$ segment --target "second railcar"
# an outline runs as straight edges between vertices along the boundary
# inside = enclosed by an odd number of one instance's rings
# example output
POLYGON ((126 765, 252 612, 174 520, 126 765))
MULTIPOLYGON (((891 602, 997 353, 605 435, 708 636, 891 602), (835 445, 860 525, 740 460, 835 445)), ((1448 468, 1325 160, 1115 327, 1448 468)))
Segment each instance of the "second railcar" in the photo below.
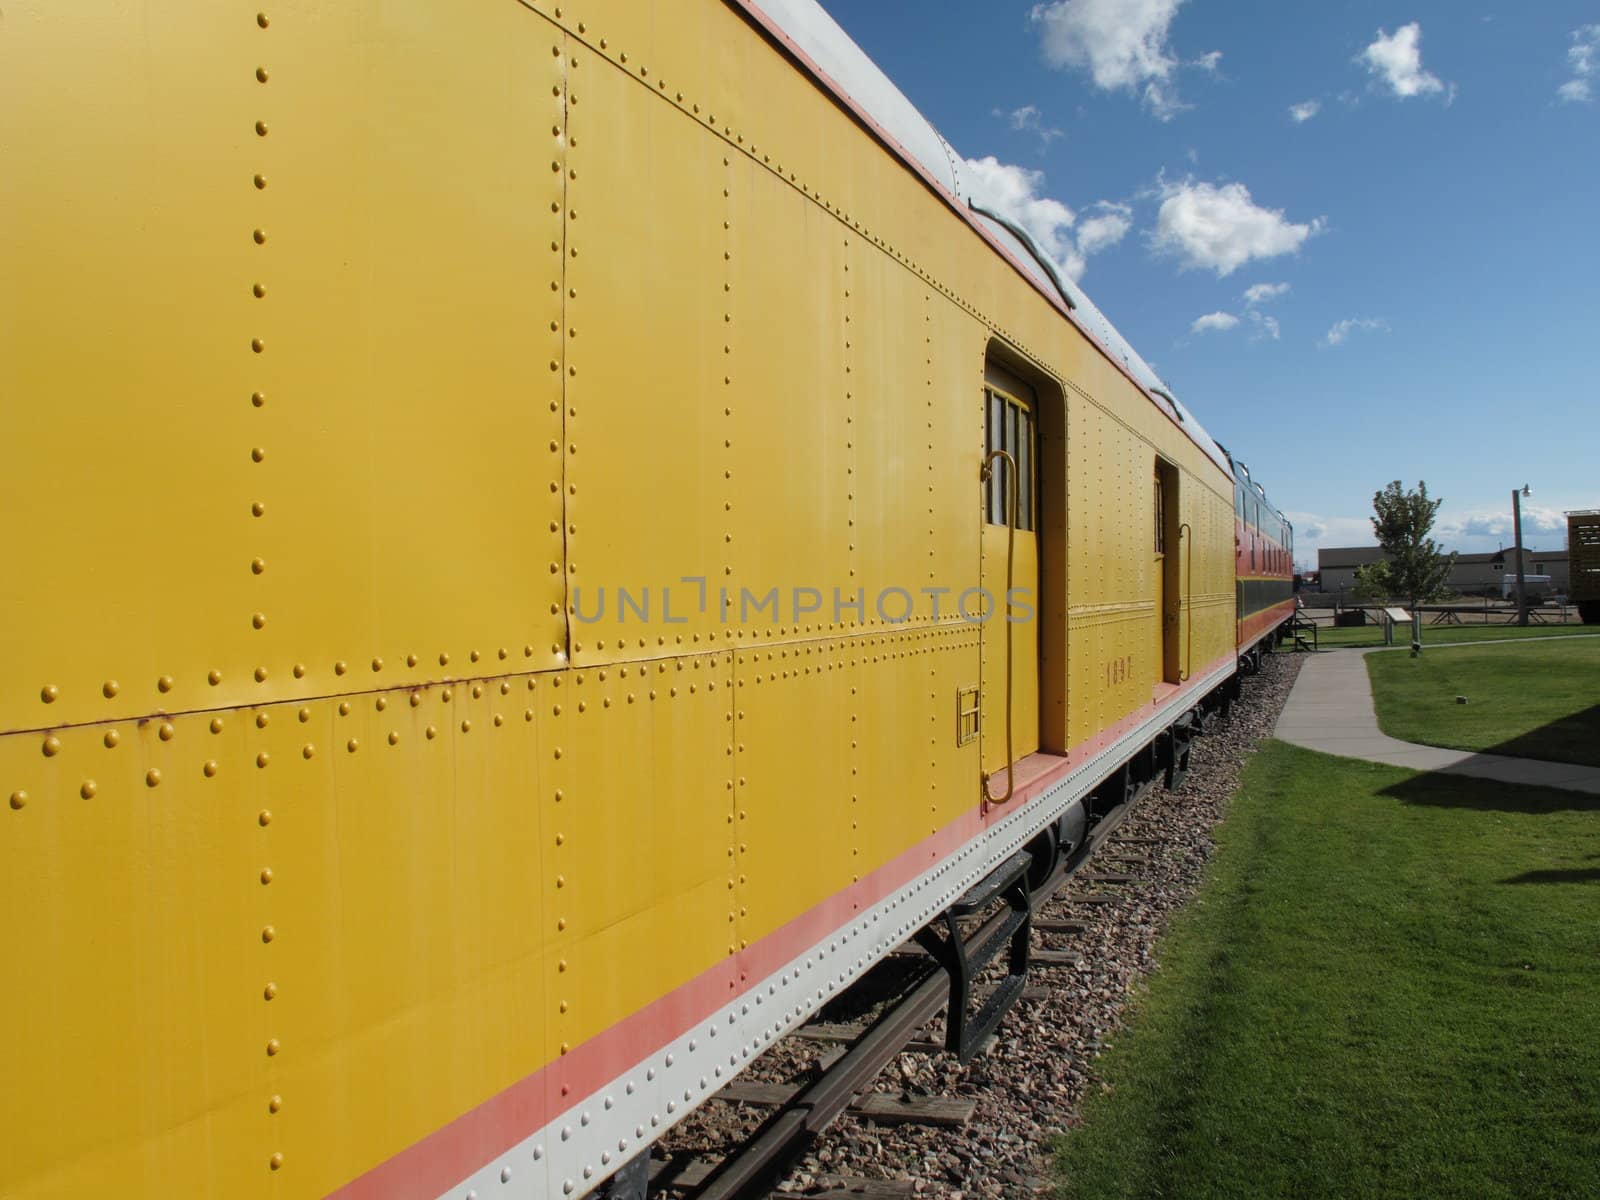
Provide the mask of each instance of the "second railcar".
POLYGON ((1262 485, 1253 479, 1245 463, 1234 461, 1236 576, 1238 624, 1237 640, 1241 659, 1256 655, 1263 643, 1278 641, 1283 625, 1295 614, 1293 526, 1270 502, 1262 485))

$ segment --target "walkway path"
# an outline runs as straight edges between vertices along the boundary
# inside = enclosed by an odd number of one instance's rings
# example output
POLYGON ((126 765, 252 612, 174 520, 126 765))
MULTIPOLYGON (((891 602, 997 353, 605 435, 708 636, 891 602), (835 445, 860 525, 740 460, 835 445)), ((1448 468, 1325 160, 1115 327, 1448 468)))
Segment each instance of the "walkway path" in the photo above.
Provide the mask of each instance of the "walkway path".
MULTIPOLYGON (((1343 649, 1312 654, 1304 664, 1275 729, 1275 737, 1295 745, 1345 757, 1358 758, 1416 770, 1486 778, 1514 784, 1550 787, 1600 794, 1600 768, 1525 758, 1443 749, 1403 741, 1384 735, 1378 725, 1364 656, 1373 650, 1343 649)), ((1430 654, 1447 647, 1438 645, 1425 651, 1430 654)))

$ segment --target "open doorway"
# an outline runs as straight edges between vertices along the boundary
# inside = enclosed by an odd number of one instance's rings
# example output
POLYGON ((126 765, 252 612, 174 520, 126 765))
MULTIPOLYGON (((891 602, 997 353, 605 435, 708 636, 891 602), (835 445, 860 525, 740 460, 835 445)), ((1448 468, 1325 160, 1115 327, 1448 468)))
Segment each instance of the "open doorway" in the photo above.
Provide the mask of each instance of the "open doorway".
POLYGON ((1153 684, 1176 683, 1182 681, 1181 616, 1183 602, 1181 569, 1183 561, 1179 499, 1179 474, 1175 465, 1157 455, 1153 470, 1153 520, 1154 538, 1152 579, 1155 618, 1153 668, 1153 684))

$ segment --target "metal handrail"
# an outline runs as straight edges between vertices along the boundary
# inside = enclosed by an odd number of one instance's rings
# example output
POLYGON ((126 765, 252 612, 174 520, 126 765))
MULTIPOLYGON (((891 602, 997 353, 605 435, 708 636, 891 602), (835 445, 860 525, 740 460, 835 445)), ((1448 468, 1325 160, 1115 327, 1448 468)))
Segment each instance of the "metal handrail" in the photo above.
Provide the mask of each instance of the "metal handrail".
POLYGON ((1193 647, 1192 628, 1193 611, 1192 598, 1192 566, 1193 544, 1192 529, 1188 522, 1180 523, 1178 532, 1180 541, 1186 541, 1185 558, 1185 587, 1179 598, 1179 602, 1185 613, 1186 628, 1185 635, 1185 669, 1180 673, 1179 682, 1186 682, 1190 677, 1192 670, 1192 651, 1193 647))
MULTIPOLYGON (((1012 623, 1008 615, 1006 621, 1006 740, 1007 784, 1004 796, 996 798, 990 794, 991 773, 984 772, 982 777, 982 791, 985 804, 1004 804, 1012 799, 1015 791, 1013 745, 1013 690, 1014 680, 1012 623)), ((1014 578, 1014 550, 1018 511, 1018 471, 1015 458, 1006 450, 998 449, 990 452, 985 458, 980 477, 985 483, 992 477, 994 460, 1002 457, 1010 467, 1006 479, 1009 494, 1006 581, 1006 602, 1008 606, 1014 578)))

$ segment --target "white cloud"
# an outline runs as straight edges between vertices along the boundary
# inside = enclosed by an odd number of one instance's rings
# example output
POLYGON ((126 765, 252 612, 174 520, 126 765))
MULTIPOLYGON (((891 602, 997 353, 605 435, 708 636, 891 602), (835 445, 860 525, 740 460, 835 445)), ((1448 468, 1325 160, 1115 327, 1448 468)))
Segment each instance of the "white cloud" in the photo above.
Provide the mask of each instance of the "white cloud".
POLYGON ((1012 129, 1021 132, 1031 132, 1039 138, 1043 148, 1048 147, 1051 142, 1064 135, 1062 129, 1045 125, 1041 112, 1037 106, 1029 104, 1007 112, 997 108, 992 111, 992 115, 1006 120, 1012 129))
POLYGON ((1117 243, 1131 227, 1131 210, 1125 205, 1101 200, 1090 207, 1093 214, 1078 225, 1078 214, 1062 202, 1040 193, 1046 181, 1043 172, 999 162, 994 156, 967 160, 964 165, 971 195, 977 203, 1025 229, 1064 275, 1076 281, 1084 274, 1087 258, 1117 243))
POLYGON ((1216 50, 1203 53, 1189 64, 1214 75, 1220 68, 1220 62, 1223 56, 1223 52, 1216 50))
POLYGON ((1335 347, 1345 344, 1352 332, 1361 332, 1388 331, 1387 322, 1380 318, 1357 317, 1340 320, 1333 325, 1325 336, 1323 344, 1330 347, 1335 347))
POLYGON ((1420 23, 1414 22, 1399 28, 1390 36, 1380 28, 1374 41, 1364 49, 1358 59, 1397 96, 1403 98, 1445 92, 1445 86, 1440 79, 1422 67, 1420 51, 1420 23))
POLYGON ((1257 341, 1267 339, 1276 341, 1280 339, 1280 326, 1278 320, 1273 317, 1251 309, 1247 314, 1252 324, 1251 341, 1257 341))
POLYGON ((1128 233, 1132 225, 1132 209, 1124 204, 1102 201, 1094 206, 1094 215, 1084 218, 1078 227, 1078 243, 1081 253, 1086 256, 1091 255, 1116 244, 1128 233))
MULTIPOLYGON (((1504 509, 1441 510, 1433 532, 1435 538, 1453 547, 1474 545, 1482 550, 1514 545, 1514 526, 1508 498, 1504 509)), ((1559 548, 1567 531, 1566 520, 1562 509, 1534 504, 1524 500, 1521 505, 1523 548, 1536 547, 1543 550, 1559 548)))
MULTIPOLYGON (((1444 549, 1470 553, 1483 553, 1511 547, 1514 542, 1512 517, 1508 498, 1502 509, 1442 507, 1430 534, 1444 549)), ((1318 548, 1376 546, 1376 542, 1369 517, 1327 516, 1300 511, 1285 511, 1295 530, 1295 561, 1314 566, 1318 548)), ((1566 530, 1565 517, 1559 507, 1546 507, 1522 502, 1523 541, 1526 555, 1530 550, 1549 551, 1563 547, 1566 530)))
POLYGON ((1573 77, 1558 88, 1558 94, 1564 102, 1586 102, 1593 99, 1592 80, 1600 70, 1600 23, 1578 27, 1571 35, 1572 45, 1568 50, 1568 61, 1573 77))
POLYGON ((1173 78, 1179 63, 1168 42, 1170 24, 1183 0, 1052 0, 1034 5, 1029 18, 1041 30, 1041 44, 1046 61, 1053 67, 1087 69, 1096 86, 1106 91, 1121 90, 1139 93, 1154 115, 1165 122, 1185 107, 1178 99, 1173 78))
POLYGON ((1222 311, 1216 311, 1197 318, 1191 323, 1191 332, 1196 334, 1211 331, 1224 331, 1231 330, 1239 324, 1239 318, 1233 314, 1222 311))
MULTIPOLYGON (((1241 318, 1235 314, 1219 310, 1198 317, 1191 324, 1190 331, 1194 334, 1231 331, 1241 324, 1241 318)), ((1250 324, 1250 341, 1279 340, 1281 330, 1278 322, 1275 318, 1254 310, 1248 310, 1245 314, 1250 324)))
POLYGON ((1367 546, 1377 544, 1369 517, 1330 516, 1301 511, 1285 510, 1285 514, 1294 528, 1295 559, 1297 563, 1315 569, 1317 550, 1321 548, 1367 546))
POLYGON ((1151 243, 1156 252, 1179 256, 1181 269, 1208 268, 1225 277, 1247 262, 1297 252, 1306 239, 1323 230, 1325 222, 1321 216, 1307 223, 1290 223, 1281 210, 1271 210, 1255 205, 1246 186, 1238 182, 1221 185, 1186 180, 1178 184, 1162 184, 1160 193, 1163 197, 1151 243))
POLYGON ((1253 307, 1276 299, 1290 292, 1290 285, 1286 283, 1259 283, 1247 288, 1243 295, 1243 299, 1247 306, 1253 307))
POLYGON ((1291 117, 1296 123, 1303 123, 1313 118, 1320 112, 1321 102, 1315 98, 1297 104, 1291 105, 1288 110, 1291 117))

